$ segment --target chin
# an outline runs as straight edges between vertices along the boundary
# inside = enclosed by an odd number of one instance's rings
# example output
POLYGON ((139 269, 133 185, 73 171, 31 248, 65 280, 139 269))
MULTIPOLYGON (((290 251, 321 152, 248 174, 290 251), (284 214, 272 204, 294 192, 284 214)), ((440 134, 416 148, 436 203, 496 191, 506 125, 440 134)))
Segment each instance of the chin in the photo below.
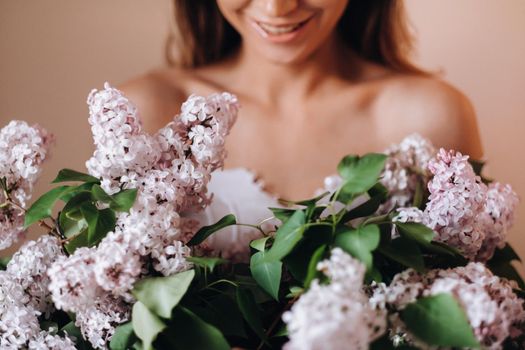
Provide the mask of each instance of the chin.
POLYGON ((255 48, 257 55, 276 65, 296 65, 304 62, 314 53, 309 50, 296 50, 298 49, 293 50, 285 48, 281 49, 275 48, 260 48, 255 48))

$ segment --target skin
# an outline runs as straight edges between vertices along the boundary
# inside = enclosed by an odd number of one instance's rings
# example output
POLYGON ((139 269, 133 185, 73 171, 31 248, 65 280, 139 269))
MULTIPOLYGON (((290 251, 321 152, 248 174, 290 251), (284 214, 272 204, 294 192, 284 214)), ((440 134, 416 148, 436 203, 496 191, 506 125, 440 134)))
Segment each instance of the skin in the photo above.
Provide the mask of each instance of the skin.
POLYGON ((334 173, 338 162, 344 155, 381 151, 412 133, 416 132, 430 139, 436 146, 455 149, 476 159, 482 159, 482 149, 474 111, 468 99, 456 89, 435 77, 403 74, 359 58, 339 41, 334 29, 348 1, 334 0, 218 0, 218 4, 224 16, 242 36, 243 44, 234 55, 217 63, 194 69, 167 68, 154 71, 123 84, 120 88, 138 107, 146 130, 153 133, 172 119, 180 110, 180 104, 192 93, 205 95, 220 91, 228 91, 237 95, 242 106, 238 120, 227 141, 228 156, 224 168, 246 167, 258 174, 265 184, 267 190, 283 198, 300 199, 310 197, 316 188, 321 187, 323 178, 334 173), (255 19, 267 23, 280 24, 293 23, 309 17, 313 22, 298 40, 288 43, 271 43, 253 30, 247 19, 255 19))

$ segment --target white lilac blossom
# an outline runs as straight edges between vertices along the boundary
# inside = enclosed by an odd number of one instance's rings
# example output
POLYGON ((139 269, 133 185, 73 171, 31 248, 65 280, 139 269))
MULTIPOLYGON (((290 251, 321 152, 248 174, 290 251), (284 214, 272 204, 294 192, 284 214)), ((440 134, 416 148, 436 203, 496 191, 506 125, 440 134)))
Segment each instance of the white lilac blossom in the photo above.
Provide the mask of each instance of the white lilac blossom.
POLYGON ((89 341, 94 348, 101 349, 105 349, 115 331, 115 328, 120 324, 129 321, 131 314, 129 306, 121 299, 115 298, 108 293, 98 297, 87 307, 75 313, 76 318, 75 325, 80 328, 84 338, 89 341))
POLYGON ((135 282, 151 273, 151 268, 166 276, 190 269, 193 265, 186 260, 192 251, 185 244, 200 226, 190 216, 206 207, 211 199, 207 192, 207 185, 214 170, 222 167, 225 156, 225 139, 236 118, 238 106, 235 96, 225 93, 202 97, 193 95, 182 105, 180 115, 154 135, 147 134, 142 130, 136 107, 121 92, 106 83, 102 91, 93 90, 88 97, 91 124, 96 150, 86 165, 90 174, 101 179, 101 187, 110 194, 123 189, 137 189, 137 198, 129 213, 118 213, 115 230, 111 232, 95 248, 79 248, 68 258, 59 259, 49 270, 51 281, 49 288, 57 308, 76 313, 77 323, 86 339, 96 348, 105 348, 117 325, 128 320, 133 298, 130 292, 135 282))
POLYGON ((35 309, 44 314, 48 315, 54 309, 48 288, 49 282, 48 269, 59 257, 64 255, 62 248, 57 238, 49 235, 43 235, 35 241, 30 241, 26 243, 15 253, 7 266, 6 270, 12 277, 24 290, 30 299, 28 303, 35 309))
POLYGON ((38 125, 31 126, 22 121, 12 121, 0 130, 0 179, 5 179, 10 198, 16 205, 3 205, 8 199, 4 190, 0 191, 0 228, 0 250, 7 248, 20 239, 23 235, 25 230, 23 229, 24 213, 21 208, 25 208, 30 198, 35 183, 41 171, 41 165, 48 155, 48 149, 53 140, 53 136, 38 125))
POLYGON ((510 185, 504 185, 496 182, 489 184, 484 209, 483 217, 485 221, 486 238, 483 242, 481 247, 477 254, 476 260, 481 261, 487 261, 492 257, 496 248, 503 248, 507 237, 507 233, 514 223, 514 217, 519 201, 518 197, 510 185))
POLYGON ((368 303, 368 299, 362 289, 362 285, 365 272, 365 266, 338 248, 332 250, 330 259, 320 262, 317 267, 330 278, 330 284, 324 286, 317 280, 313 281, 308 291, 298 299, 290 311, 283 313, 283 320, 287 325, 290 341, 283 347, 288 350, 300 349, 304 350, 327 349, 368 349, 370 343, 384 332, 386 325, 386 311, 379 309, 374 310, 368 303))
POLYGON ((380 212, 387 212, 396 208, 409 206, 413 201, 417 186, 423 186, 428 182, 430 175, 428 168, 428 162, 435 156, 436 151, 430 141, 417 134, 414 134, 407 137, 399 144, 393 145, 385 151, 387 158, 383 172, 379 181, 389 190, 389 200, 381 206, 380 212))
POLYGON ((0 271, 0 349, 19 349, 24 347, 30 339, 37 335, 40 330, 38 320, 39 312, 28 306, 29 298, 20 285, 12 277, 7 271, 0 271))
POLYGON ((441 270, 432 270, 424 275, 410 269, 396 275, 389 286, 382 284, 374 286, 375 290, 370 298, 370 304, 379 309, 389 309, 389 318, 391 326, 390 335, 394 338, 402 339, 407 342, 416 344, 424 349, 432 348, 421 343, 409 333, 399 316, 399 311, 403 310, 406 306, 419 298, 444 293, 449 293, 457 300, 464 311, 477 339, 484 349, 499 350, 506 339, 516 337, 521 334, 520 327, 525 321, 525 312, 523 308, 523 300, 518 298, 512 289, 516 287, 515 282, 506 280, 493 275, 483 264, 471 262, 467 266, 441 270))
POLYGON ((406 222, 419 222, 425 224, 436 232, 435 240, 445 243, 458 249, 468 260, 487 261, 492 257, 496 248, 503 248, 507 232, 513 224, 514 215, 518 202, 518 197, 509 185, 494 183, 488 186, 482 183, 480 178, 476 175, 466 156, 458 152, 448 151, 441 149, 435 158, 429 162, 429 169, 433 176, 428 183, 428 188, 430 195, 423 211, 413 207, 399 208, 393 221, 406 222))
POLYGON ((30 350, 76 350, 75 343, 67 336, 61 337, 57 335, 53 335, 46 331, 41 331, 36 337, 29 341, 28 348, 30 350))

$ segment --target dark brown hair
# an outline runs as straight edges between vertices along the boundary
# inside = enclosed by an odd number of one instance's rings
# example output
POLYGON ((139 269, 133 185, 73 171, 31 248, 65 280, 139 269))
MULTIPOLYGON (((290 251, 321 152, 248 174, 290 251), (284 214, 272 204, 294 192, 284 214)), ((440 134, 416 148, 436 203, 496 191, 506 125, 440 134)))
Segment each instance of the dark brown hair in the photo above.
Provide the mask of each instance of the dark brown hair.
MULTIPOLYGON (((409 55, 412 49, 412 38, 409 32, 405 15, 403 0, 350 0, 344 13, 338 24, 337 29, 343 41, 347 43, 352 50, 365 59, 391 68, 402 72, 413 73, 424 73, 409 61, 409 55)), ((222 15, 215 0, 174 0, 174 18, 173 29, 168 38, 166 45, 166 56, 169 64, 186 67, 196 67, 220 60, 229 54, 240 45, 241 37, 222 15)))

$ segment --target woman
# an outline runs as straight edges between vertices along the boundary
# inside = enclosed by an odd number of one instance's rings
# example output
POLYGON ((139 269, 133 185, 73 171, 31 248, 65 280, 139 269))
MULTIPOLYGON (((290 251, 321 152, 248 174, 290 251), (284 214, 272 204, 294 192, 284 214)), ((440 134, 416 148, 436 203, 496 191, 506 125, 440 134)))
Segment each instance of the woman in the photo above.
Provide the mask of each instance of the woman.
POLYGON ((479 159, 482 153, 474 112, 468 100, 454 88, 417 68, 408 61, 410 39, 405 26, 402 1, 398 0, 225 0, 210 1, 175 0, 175 32, 170 41, 178 55, 170 60, 170 67, 154 71, 124 84, 121 88, 137 105, 147 130, 152 132, 166 123, 179 111, 181 103, 192 93, 204 95, 220 91, 226 91, 236 94, 242 106, 237 124, 228 138, 226 168, 249 168, 262 178, 268 191, 281 197, 298 199, 309 196, 322 185, 322 179, 333 173, 338 162, 344 155, 380 151, 411 133, 417 132, 430 139, 437 146, 455 149, 479 159))

